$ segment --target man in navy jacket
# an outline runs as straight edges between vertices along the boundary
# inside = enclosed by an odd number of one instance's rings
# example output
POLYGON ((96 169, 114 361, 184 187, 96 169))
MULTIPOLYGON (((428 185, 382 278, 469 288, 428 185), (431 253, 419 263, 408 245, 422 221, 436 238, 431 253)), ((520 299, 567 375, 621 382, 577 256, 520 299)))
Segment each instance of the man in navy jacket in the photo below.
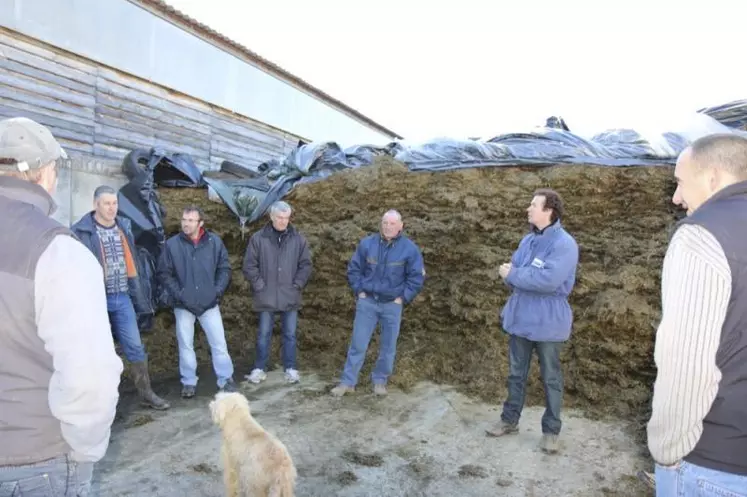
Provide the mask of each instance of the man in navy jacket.
POLYGON ((549 453, 557 452, 561 423, 560 414, 563 392, 563 377, 560 359, 562 345, 570 336, 573 318, 568 299, 575 282, 579 251, 576 241, 562 226, 563 202, 558 193, 549 189, 541 189, 536 191, 527 212, 531 230, 521 241, 510 262, 500 266, 499 274, 513 291, 501 313, 503 329, 509 334, 509 356, 508 397, 504 404, 501 423, 487 433, 492 436, 499 436, 518 432, 518 423, 524 404, 527 378, 533 352, 537 352, 546 398, 546 409, 541 422, 543 435, 541 443, 542 450, 549 453))
POLYGON ((130 220, 118 214, 118 198, 116 190, 107 185, 101 185, 94 190, 94 210, 85 215, 70 228, 77 237, 96 257, 102 267, 105 280, 107 306, 112 332, 122 346, 123 353, 131 365, 133 381, 141 397, 143 405, 159 410, 169 409, 170 404, 153 392, 150 379, 147 354, 141 338, 136 314, 152 312, 152 307, 140 284, 137 251, 130 220))
POLYGON ((380 322, 381 328, 379 356, 371 375, 376 395, 386 395, 386 382, 392 373, 396 354, 396 347, 404 304, 410 303, 423 288, 425 272, 422 254, 417 245, 402 233, 403 223, 398 211, 390 210, 382 217, 380 233, 370 235, 361 241, 348 266, 348 282, 357 299, 352 338, 340 384, 330 392, 336 396, 341 396, 354 389, 374 330, 380 322))
POLYGON ((169 238, 166 242, 159 261, 158 276, 168 295, 169 303, 174 309, 179 356, 179 367, 182 384, 182 398, 191 398, 195 396, 198 378, 196 372, 197 366, 196 355, 193 347, 195 320, 199 321, 209 343, 214 371, 216 375, 218 388, 223 391, 236 391, 233 375, 234 371, 232 360, 228 352, 223 323, 219 303, 228 288, 231 278, 231 268, 226 247, 217 234, 204 228, 204 217, 201 209, 193 205, 184 207, 181 222, 182 232, 169 238))

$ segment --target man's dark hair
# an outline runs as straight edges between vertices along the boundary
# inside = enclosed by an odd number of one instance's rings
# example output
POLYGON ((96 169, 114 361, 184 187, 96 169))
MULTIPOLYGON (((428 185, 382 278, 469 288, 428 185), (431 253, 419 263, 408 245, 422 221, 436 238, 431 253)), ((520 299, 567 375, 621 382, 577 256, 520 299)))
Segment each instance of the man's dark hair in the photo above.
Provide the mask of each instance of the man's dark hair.
POLYGON ((198 206, 193 204, 190 204, 183 209, 183 213, 197 212, 198 216, 198 220, 200 221, 204 220, 204 213, 202 209, 198 206))
POLYGON ((94 200, 98 200, 102 195, 107 194, 111 194, 116 196, 117 193, 115 189, 110 186, 106 185, 102 185, 98 187, 97 187, 94 192, 94 200))
POLYGON ((555 222, 563 216, 564 212, 563 200, 559 193, 549 188, 542 188, 534 191, 534 196, 543 196, 545 199, 544 210, 548 209, 552 210, 551 219, 551 223, 555 222))

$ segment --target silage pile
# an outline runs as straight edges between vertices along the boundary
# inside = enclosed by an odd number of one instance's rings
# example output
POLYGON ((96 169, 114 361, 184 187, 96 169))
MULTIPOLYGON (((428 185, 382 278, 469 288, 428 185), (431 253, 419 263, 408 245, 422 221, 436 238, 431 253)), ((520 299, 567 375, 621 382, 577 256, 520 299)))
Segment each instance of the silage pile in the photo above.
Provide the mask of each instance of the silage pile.
MULTIPOLYGON (((581 263, 572 302, 575 313, 575 330, 562 355, 566 373, 566 404, 585 408, 591 413, 638 417, 646 410, 655 373, 652 361, 654 327, 658 321, 660 269, 670 227, 677 215, 670 201, 674 186, 670 167, 622 168, 579 166, 468 169, 450 172, 412 173, 389 158, 380 158, 374 166, 342 172, 322 181, 301 185, 287 198, 295 210, 294 221, 311 242, 314 270, 299 321, 299 367, 336 378, 344 362, 352 325, 354 302, 346 281, 346 265, 361 237, 377 228, 382 213, 392 207, 403 213, 406 232, 422 247, 428 276, 422 294, 405 310, 393 384, 406 387, 422 379, 456 385, 468 393, 491 402, 503 402, 507 372, 507 338, 499 327, 499 311, 507 296, 506 288, 496 273, 499 265, 508 260, 527 227, 525 209, 536 187, 553 187, 564 196, 568 210, 564 223, 580 244, 581 263)), ((248 287, 240 271, 245 246, 236 217, 224 206, 207 200, 206 190, 160 188, 160 195, 168 211, 166 223, 170 232, 176 232, 183 205, 196 202, 205 208, 209 227, 224 237, 234 268, 234 279, 222 305, 230 350, 242 369, 252 361, 257 319, 250 309, 248 287)), ((177 357, 171 313, 158 315, 158 328, 145 338, 155 371, 177 373, 177 357)), ((544 401, 536 360, 532 369, 527 401, 531 404, 544 401)), ((364 388, 377 351, 377 341, 373 341, 361 378, 364 388)), ((204 368, 210 365, 206 340, 200 337, 198 356, 204 368)), ((273 359, 278 364, 279 334, 275 328, 273 359)), ((248 371, 240 369, 237 378, 248 371)))

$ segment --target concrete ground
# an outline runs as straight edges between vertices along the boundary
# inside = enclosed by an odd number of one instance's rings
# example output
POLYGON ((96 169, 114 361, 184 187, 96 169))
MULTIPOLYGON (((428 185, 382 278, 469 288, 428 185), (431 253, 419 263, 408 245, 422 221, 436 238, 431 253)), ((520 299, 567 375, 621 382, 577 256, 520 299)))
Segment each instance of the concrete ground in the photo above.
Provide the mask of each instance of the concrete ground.
MULTIPOLYGON (((652 494, 635 479, 636 470, 648 469, 634 440, 622 425, 588 420, 579 413, 565 410, 561 453, 547 456, 538 449, 542 408, 525 408, 519 434, 501 438, 487 438, 484 431, 499 419, 500 407, 473 401, 449 388, 423 382, 407 394, 395 390, 381 399, 365 389, 339 399, 327 394, 331 384, 313 376, 304 376, 300 385, 285 385, 280 371, 273 371, 262 385, 241 384, 241 390, 249 398, 256 420, 286 443, 299 472, 296 496, 355 497, 538 496, 643 496, 652 494)), ((123 396, 121 413, 115 424, 110 449, 99 466, 94 486, 101 497, 126 496, 180 497, 191 496, 218 497, 223 495, 218 428, 212 425, 207 405, 214 392, 213 380, 201 380, 198 396, 189 400, 178 399, 179 384, 171 385, 167 396, 173 408, 165 413, 140 408, 131 397, 123 396)))

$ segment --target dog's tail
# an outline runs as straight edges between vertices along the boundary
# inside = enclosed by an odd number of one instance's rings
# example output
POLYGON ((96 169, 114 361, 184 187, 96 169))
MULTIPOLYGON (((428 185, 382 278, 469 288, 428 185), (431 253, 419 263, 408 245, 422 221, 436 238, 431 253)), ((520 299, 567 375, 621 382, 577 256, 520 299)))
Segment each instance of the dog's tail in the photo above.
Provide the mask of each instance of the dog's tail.
POLYGON ((294 497, 295 478, 296 476, 295 471, 284 471, 276 477, 270 489, 268 497, 294 497))

